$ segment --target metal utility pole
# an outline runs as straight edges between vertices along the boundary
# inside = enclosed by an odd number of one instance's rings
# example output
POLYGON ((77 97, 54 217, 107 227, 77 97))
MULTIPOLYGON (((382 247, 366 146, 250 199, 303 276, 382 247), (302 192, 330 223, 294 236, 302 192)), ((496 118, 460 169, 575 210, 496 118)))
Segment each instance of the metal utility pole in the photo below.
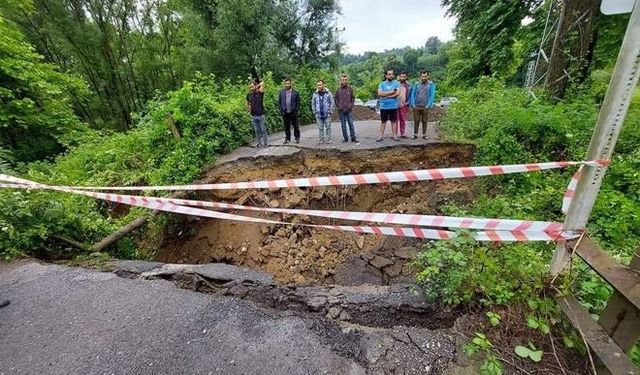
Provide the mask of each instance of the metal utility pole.
MULTIPOLYGON (((633 92, 637 85, 640 75, 640 0, 636 0, 632 12, 610 84, 607 91, 588 150, 586 160, 593 160, 610 159, 628 110, 633 92)), ((576 192, 568 211, 564 226, 565 230, 580 230, 585 228, 593 207, 607 167, 596 167, 584 166, 576 188, 576 192)), ((557 246, 551 265, 550 270, 554 276, 560 273, 568 263, 571 255, 566 246, 557 246)))

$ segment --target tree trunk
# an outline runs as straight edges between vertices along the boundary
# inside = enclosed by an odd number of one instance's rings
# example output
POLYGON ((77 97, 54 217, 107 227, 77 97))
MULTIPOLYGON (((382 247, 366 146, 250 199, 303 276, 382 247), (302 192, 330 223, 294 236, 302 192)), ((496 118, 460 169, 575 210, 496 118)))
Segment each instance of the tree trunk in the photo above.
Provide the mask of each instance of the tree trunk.
POLYGON ((574 79, 578 81, 584 79, 584 67, 590 65, 590 61, 586 61, 593 55, 589 52, 592 46, 593 34, 595 30, 593 24, 597 17, 601 0, 563 0, 558 26, 551 53, 547 75, 545 81, 545 87, 555 99, 562 99, 570 81, 574 79))

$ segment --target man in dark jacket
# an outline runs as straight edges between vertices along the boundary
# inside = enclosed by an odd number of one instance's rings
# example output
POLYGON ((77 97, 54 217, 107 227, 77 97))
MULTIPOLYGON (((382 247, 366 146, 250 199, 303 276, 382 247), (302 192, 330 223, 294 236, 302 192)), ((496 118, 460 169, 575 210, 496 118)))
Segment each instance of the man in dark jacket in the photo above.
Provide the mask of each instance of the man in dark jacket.
POLYGON ((284 144, 290 143, 291 139, 291 125, 293 125, 294 131, 295 142, 300 143, 300 130, 299 126, 298 115, 300 100, 298 92, 292 88, 292 83, 290 79, 284 79, 284 88, 279 93, 279 108, 283 119, 285 134, 285 139, 284 144))
POLYGON ((355 132, 353 121, 353 108, 355 100, 355 96, 352 87, 349 86, 348 81, 348 77, 346 74, 342 74, 340 78, 340 86, 336 91, 334 98, 335 104, 338 110, 342 128, 343 142, 349 142, 349 135, 347 132, 346 124, 348 123, 351 142, 358 143, 355 132))

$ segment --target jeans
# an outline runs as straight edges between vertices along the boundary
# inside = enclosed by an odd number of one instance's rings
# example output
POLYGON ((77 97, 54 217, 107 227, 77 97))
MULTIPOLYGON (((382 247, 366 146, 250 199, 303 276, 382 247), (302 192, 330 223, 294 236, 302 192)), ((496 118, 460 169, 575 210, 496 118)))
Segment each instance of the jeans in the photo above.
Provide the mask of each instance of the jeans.
POLYGON ((251 118, 255 133, 255 136, 259 145, 267 146, 267 135, 266 120, 264 115, 259 116, 252 116, 251 118))
POLYGON ((344 112, 340 111, 339 115, 341 123, 342 135, 345 142, 349 140, 349 135, 351 135, 350 139, 355 142, 356 138, 354 126, 353 121, 353 111, 344 112), (349 127, 349 134, 347 133, 347 128, 346 126, 348 122, 349 127))
POLYGON ((293 125, 294 131, 294 136, 297 141, 301 140, 300 139, 300 131, 298 118, 297 113, 282 113, 283 120, 285 133, 285 139, 290 142, 291 138, 291 125, 293 125))
POLYGON ((331 119, 330 114, 325 118, 320 118, 320 117, 316 115, 316 122, 318 126, 319 132, 319 141, 322 142, 327 142, 331 140, 331 119))

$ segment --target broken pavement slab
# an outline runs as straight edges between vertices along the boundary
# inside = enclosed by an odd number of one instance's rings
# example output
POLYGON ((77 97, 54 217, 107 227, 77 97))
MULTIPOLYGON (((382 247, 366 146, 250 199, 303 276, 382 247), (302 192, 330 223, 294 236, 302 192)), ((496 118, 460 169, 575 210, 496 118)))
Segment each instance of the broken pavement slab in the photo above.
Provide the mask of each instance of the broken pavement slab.
POLYGON ((142 278, 155 278, 162 277, 166 278, 178 274, 197 274, 208 279, 221 282, 233 281, 242 282, 250 282, 265 285, 271 285, 274 283, 272 275, 266 272, 262 271, 239 267, 222 263, 212 263, 199 265, 187 264, 167 264, 156 262, 134 261, 123 261, 116 265, 114 272, 120 275, 127 274, 137 275, 142 278))

